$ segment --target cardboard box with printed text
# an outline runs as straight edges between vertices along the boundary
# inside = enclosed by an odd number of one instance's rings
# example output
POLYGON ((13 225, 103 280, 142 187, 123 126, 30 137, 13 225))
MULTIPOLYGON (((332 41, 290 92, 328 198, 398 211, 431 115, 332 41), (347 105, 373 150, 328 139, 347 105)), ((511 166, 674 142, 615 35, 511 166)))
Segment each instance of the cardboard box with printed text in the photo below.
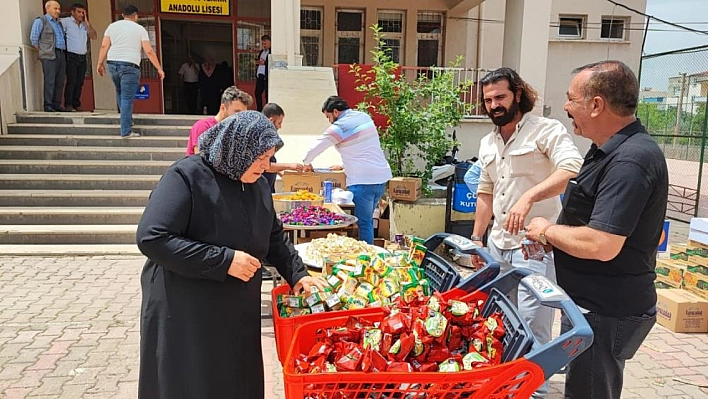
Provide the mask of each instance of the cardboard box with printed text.
POLYGON ((657 289, 657 323, 675 332, 708 332, 708 301, 693 294, 680 289, 657 289))
POLYGON ((422 196, 422 178, 400 177, 394 177, 389 182, 389 197, 394 200, 411 201, 416 201, 422 196))

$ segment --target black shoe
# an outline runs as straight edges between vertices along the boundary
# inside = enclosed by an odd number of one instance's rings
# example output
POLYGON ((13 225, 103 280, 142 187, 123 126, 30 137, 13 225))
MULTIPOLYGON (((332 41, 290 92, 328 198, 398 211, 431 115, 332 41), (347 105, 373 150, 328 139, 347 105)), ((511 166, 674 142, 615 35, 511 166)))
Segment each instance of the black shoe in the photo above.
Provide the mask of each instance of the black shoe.
POLYGON ((44 111, 47 112, 58 112, 58 111, 51 107, 44 107, 44 111))
POLYGON ((69 111, 68 111, 62 107, 58 107, 60 108, 54 108, 55 110, 55 112, 71 112, 69 111))
POLYGON ((268 269, 264 268, 262 268, 262 280, 271 280, 273 279, 273 275, 268 269))

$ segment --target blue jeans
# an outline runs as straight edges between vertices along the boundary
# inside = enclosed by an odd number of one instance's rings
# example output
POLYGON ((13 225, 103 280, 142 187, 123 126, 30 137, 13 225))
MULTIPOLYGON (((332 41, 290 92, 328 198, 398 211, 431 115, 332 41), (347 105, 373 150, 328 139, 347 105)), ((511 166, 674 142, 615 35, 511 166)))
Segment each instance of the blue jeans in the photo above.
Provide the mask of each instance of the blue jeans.
MULTIPOLYGON (((594 333, 593 343, 589 348, 569 364, 565 385, 565 399, 620 399, 623 385, 623 373, 626 361, 632 358, 656 322, 656 309, 650 309, 643 315, 620 317, 603 316, 593 312, 583 314, 594 333)), ((561 320, 561 332, 566 332, 572 328, 567 318, 563 316, 561 320)))
MULTIPOLYGON (((520 314, 528 324, 539 344, 544 344, 550 342, 552 337, 552 328, 554 316, 554 309, 547 306, 542 306, 539 300, 525 288, 520 286, 517 291, 517 295, 511 295, 510 299, 516 304, 520 314)), ((490 239, 487 244, 489 251, 495 258, 506 260, 510 266, 529 269, 545 276, 555 283, 556 277, 553 253, 547 253, 542 261, 530 260, 524 260, 521 248, 507 250, 499 249, 490 239)), ((547 381, 534 393, 533 398, 544 398, 550 389, 547 381)), ((501 274, 510 271, 506 263, 502 263, 501 274)))
POLYGON ((121 136, 126 136, 130 134, 132 126, 133 103, 138 87, 140 79, 140 70, 138 66, 132 63, 116 61, 108 61, 108 69, 114 84, 116 91, 116 98, 121 118, 121 136))
POLYGON ((353 213, 358 218, 359 239, 373 245, 374 236, 373 217, 374 211, 384 193, 386 183, 379 184, 353 185, 347 188, 354 196, 353 200, 355 207, 353 213))

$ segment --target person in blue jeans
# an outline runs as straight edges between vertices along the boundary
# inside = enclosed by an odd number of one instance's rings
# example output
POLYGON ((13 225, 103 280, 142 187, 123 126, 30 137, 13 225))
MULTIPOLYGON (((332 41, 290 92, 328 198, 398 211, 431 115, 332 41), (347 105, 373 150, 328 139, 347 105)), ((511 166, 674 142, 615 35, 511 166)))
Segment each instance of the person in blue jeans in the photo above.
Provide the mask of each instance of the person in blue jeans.
POLYGON ((312 170, 312 161, 326 149, 332 146, 341 154, 344 169, 346 173, 348 190, 354 194, 354 214, 358 219, 359 239, 373 245, 374 234, 373 221, 374 210, 383 194, 387 182, 391 179, 392 175, 390 167, 381 148, 378 132, 372 119, 365 113, 351 109, 345 100, 337 96, 330 96, 323 105, 322 110, 331 125, 316 141, 304 157, 305 170, 312 170))
POLYGON ((110 24, 105 32, 99 54, 97 73, 103 77, 105 73, 105 63, 107 59, 108 69, 116 90, 117 105, 121 116, 121 136, 125 138, 140 137, 139 133, 132 131, 132 124, 133 102, 139 85, 140 79, 141 50, 144 51, 150 61, 156 69, 160 79, 164 79, 165 75, 150 41, 148 34, 144 27, 138 24, 138 8, 133 5, 126 5, 123 11, 123 19, 110 24))

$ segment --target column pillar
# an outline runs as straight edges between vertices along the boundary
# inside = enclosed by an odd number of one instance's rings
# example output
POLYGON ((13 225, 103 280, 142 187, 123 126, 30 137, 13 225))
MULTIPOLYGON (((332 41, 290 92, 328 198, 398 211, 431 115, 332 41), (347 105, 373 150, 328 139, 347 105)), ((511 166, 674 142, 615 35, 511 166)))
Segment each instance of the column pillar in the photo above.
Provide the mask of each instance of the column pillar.
POLYGON ((286 61, 289 66, 302 66, 302 56, 300 52, 300 0, 271 0, 271 48, 273 59, 286 61))
MULTIPOLYGON (((504 66, 515 69, 525 81, 535 88, 541 97, 543 97, 546 84, 546 73, 548 54, 549 29, 552 0, 506 0, 506 13, 504 28, 504 41, 502 62, 504 66)), ((543 101, 538 101, 534 112, 542 113, 543 101)))

